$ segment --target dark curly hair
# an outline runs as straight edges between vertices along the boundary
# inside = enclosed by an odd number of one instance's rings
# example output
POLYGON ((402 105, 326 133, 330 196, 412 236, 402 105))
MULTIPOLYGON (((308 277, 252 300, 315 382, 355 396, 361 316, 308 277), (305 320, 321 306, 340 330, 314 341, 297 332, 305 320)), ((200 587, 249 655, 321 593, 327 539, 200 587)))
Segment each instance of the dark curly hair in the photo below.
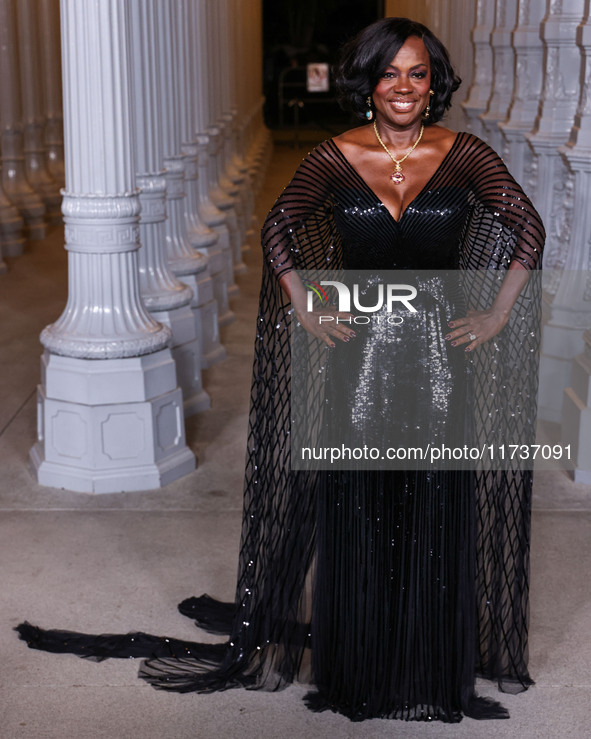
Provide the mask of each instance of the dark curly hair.
POLYGON ((367 109, 367 98, 374 90, 387 67, 409 37, 415 36, 422 39, 429 55, 431 67, 431 88, 434 92, 430 104, 430 117, 424 122, 430 124, 440 121, 446 110, 450 107, 452 95, 458 88, 462 80, 455 74, 445 47, 426 26, 407 18, 393 17, 380 20, 363 29, 358 35, 346 43, 342 49, 339 63, 336 69, 335 78, 339 102, 342 107, 353 111, 359 119, 364 120, 367 109))

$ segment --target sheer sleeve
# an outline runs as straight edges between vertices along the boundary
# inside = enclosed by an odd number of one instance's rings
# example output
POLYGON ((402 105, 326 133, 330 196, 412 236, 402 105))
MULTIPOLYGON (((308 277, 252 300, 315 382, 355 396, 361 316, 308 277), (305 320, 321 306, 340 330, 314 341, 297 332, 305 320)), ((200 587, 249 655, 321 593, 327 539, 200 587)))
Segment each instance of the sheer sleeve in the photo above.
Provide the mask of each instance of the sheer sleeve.
POLYGON ((277 200, 265 221, 262 231, 262 246, 265 260, 271 272, 277 280, 292 269, 303 268, 327 267, 331 261, 332 255, 338 253, 338 239, 331 216, 331 194, 336 173, 334 155, 326 144, 321 144, 302 161, 291 181, 277 200))
POLYGON ((473 229, 471 234, 469 267, 478 269, 494 267, 503 268, 514 262, 529 270, 541 268, 541 255, 545 237, 544 229, 540 216, 520 186, 513 178, 499 155, 483 141, 474 136, 467 152, 466 168, 468 172, 470 188, 475 199, 475 209, 480 228, 478 233, 473 229), (497 247, 498 241, 502 241, 501 248, 497 247), (506 247, 511 241, 511 248, 506 247))

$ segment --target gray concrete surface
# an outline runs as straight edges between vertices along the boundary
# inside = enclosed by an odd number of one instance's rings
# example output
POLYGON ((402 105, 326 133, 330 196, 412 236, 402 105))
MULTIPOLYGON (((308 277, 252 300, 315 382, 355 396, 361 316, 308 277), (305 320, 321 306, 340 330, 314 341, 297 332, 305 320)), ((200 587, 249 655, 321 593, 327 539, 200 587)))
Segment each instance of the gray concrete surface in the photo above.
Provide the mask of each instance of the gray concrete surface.
MULTIPOLYGON (((214 408, 188 422, 188 441, 199 457, 195 473, 158 491, 94 496, 37 486, 26 457, 35 437, 35 387, 39 378, 39 331, 60 314, 66 297, 65 258, 61 229, 55 229, 44 242, 33 242, 24 257, 9 261, 9 274, 0 277, 0 629, 0 737, 36 739, 249 739, 291 737, 310 739, 372 737, 442 737, 550 739, 591 736, 587 708, 591 698, 591 617, 589 580, 591 545, 591 488, 573 484, 563 472, 548 472, 536 478, 532 554, 531 672, 537 684, 523 695, 500 695, 492 684, 480 682, 479 692, 499 698, 510 710, 510 720, 480 723, 466 718, 460 725, 417 724, 378 720, 355 724, 336 714, 311 714, 300 700, 307 688, 295 685, 277 694, 234 690, 207 696, 169 694, 156 691, 137 678, 137 664, 130 660, 93 663, 68 655, 52 655, 28 650, 11 629, 24 618, 43 626, 100 632, 138 630, 190 639, 207 638, 176 612, 176 603, 190 595, 205 592, 223 598, 232 598, 236 571, 250 368, 260 260, 256 246, 248 256, 249 272, 238 279, 242 294, 231 304, 238 320, 222 332, 229 359, 206 373, 205 384, 214 408)), ((259 216, 265 214, 304 152, 278 145, 259 203, 259 216)))

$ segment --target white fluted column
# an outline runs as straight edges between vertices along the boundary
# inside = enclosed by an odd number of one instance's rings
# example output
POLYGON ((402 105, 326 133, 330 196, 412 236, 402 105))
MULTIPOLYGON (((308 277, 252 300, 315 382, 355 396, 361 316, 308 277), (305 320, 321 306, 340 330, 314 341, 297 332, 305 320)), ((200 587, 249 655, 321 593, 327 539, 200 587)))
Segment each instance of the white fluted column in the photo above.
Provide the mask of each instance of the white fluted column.
MULTIPOLYGON (((197 0, 192 5, 192 27, 193 43, 190 45, 194 94, 193 101, 194 140, 198 149, 198 214, 205 224, 217 233, 223 255, 228 295, 236 294, 237 289, 234 284, 232 247, 233 241, 230 229, 232 225, 230 213, 221 211, 210 197, 210 171, 211 143, 208 131, 209 120, 208 103, 208 72, 212 65, 207 56, 208 51, 206 46, 207 32, 205 6, 204 0, 197 0)), ((232 321, 232 315, 222 318, 221 323, 232 321)))
MULTIPOLYGON (((237 189, 230 183, 224 180, 223 165, 224 123, 222 115, 222 98, 224 94, 227 71, 227 60, 222 57, 219 41, 218 27, 221 5, 208 3, 204 0, 198 0, 200 44, 200 62, 198 67, 203 95, 200 106, 199 133, 207 134, 207 169, 208 197, 215 207, 223 212, 230 237, 231 255, 233 264, 241 264, 242 230, 238 219, 237 204, 237 189)), ((236 293, 236 289, 229 285, 229 292, 231 296, 236 293)))
POLYGON ((562 404, 562 443, 571 443, 576 450, 575 463, 575 480, 591 484, 591 465, 588 458, 591 445, 591 216, 589 209, 591 198, 591 16, 587 5, 586 16, 577 29, 577 43, 581 52, 581 77, 583 81, 577 112, 568 143, 559 149, 574 176, 574 201, 570 243, 559 285, 552 303, 551 323, 554 327, 562 326, 561 346, 553 348, 547 340, 545 349, 575 346, 562 404))
POLYGON ((443 125, 457 131, 466 131, 466 115, 461 103, 466 100, 472 83, 474 64, 474 49, 469 39, 476 20, 476 5, 475 0, 443 0, 443 2, 428 4, 429 16, 427 24, 437 35, 441 39, 448 51, 455 70, 463 81, 459 89, 453 96, 451 108, 443 120, 443 125))
POLYGON ((214 297, 213 284, 208 265, 208 258, 194 249, 187 238, 185 175, 185 156, 181 151, 179 90, 178 85, 178 64, 175 57, 178 52, 175 17, 175 4, 169 0, 156 0, 157 25, 160 42, 157 47, 157 66, 162 94, 162 141, 167 184, 167 219, 165 224, 168 262, 173 273, 183 282, 192 288, 194 296, 192 305, 200 325, 199 334, 202 338, 204 363, 207 367, 225 356, 225 350, 219 340, 218 307, 214 297))
POLYGON ((63 185, 65 178, 63 142, 63 117, 60 33, 60 19, 59 0, 37 0, 37 7, 39 15, 41 67, 42 87, 46 122, 45 133, 45 144, 49 170, 53 178, 58 184, 63 185))
POLYGON ((543 80, 543 47, 540 37, 540 25, 545 13, 545 4, 529 0, 519 0, 517 25, 513 33, 513 45, 515 53, 515 86, 509 116, 500 126, 504 138, 503 157, 505 162, 518 182, 527 189, 528 185, 525 174, 531 172, 531 159, 532 153, 525 136, 532 131, 538 112, 543 80))
MULTIPOLYGON (((262 93, 262 0, 233 0, 232 12, 235 17, 240 18, 240 30, 239 35, 240 43, 235 44, 239 54, 240 62, 238 67, 239 91, 238 97, 242 128, 243 159, 247 169, 254 192, 258 192, 262 183, 264 173, 269 162, 272 150, 272 140, 269 131, 264 124, 263 113, 264 97, 262 93), (247 74, 241 71, 248 70, 247 74)), ((261 224, 253 223, 257 233, 261 224)))
POLYGON ((256 58, 253 60, 252 50, 256 44, 248 25, 252 20, 251 8, 246 8, 236 0, 230 0, 229 11, 231 34, 229 45, 232 56, 234 73, 232 81, 233 85, 231 94, 232 106, 234 145, 234 162, 236 170, 245 178, 242 187, 245 204, 246 250, 252 244, 258 248, 259 229, 255 214, 254 185, 247 159, 247 142, 249 125, 250 89, 255 81, 260 81, 262 76, 256 58), (248 74, 248 82, 243 81, 245 69, 248 74))
POLYGON ((485 139, 485 130, 480 116, 486 112, 491 94, 493 75, 491 37, 495 19, 495 4, 489 0, 477 0, 476 25, 472 32, 472 39, 474 46, 474 76, 467 100, 462 103, 466 116, 468 130, 485 139))
POLYGON ((512 32, 516 25, 517 11, 517 0, 495 0, 495 24, 491 34, 492 62, 494 73, 492 85, 492 93, 488 103, 487 110, 480 117, 484 130, 484 137, 487 141, 498 153, 502 153, 502 136, 499 124, 503 122, 507 116, 512 99, 514 80, 514 53, 512 45, 512 32))
POLYGON ((547 236, 545 267, 559 267, 564 264, 568 242, 568 234, 564 232, 564 227, 571 219, 562 212, 569 189, 568 172, 564 162, 558 152, 558 147, 567 143, 574 120, 579 94, 580 51, 576 44, 576 30, 583 16, 586 0, 550 0, 548 10, 541 26, 541 34, 544 45, 544 81, 541 108, 534 132, 527 137, 536 156, 534 178, 537 185, 535 192, 535 202, 544 222, 550 227, 547 236))
POLYGON ((41 77, 40 42, 38 6, 36 0, 17 0, 17 19, 21 81, 23 121, 23 133, 25 168, 28 182, 45 204, 47 220, 51 223, 61 223, 61 198, 59 185, 52 177, 48 169, 45 142, 45 124, 41 77))
POLYGON ((115 0, 90 2, 61 0, 63 47, 66 179, 63 207, 69 266, 69 292, 67 305, 61 317, 40 334, 46 350, 43 357, 43 379, 38 394, 38 442, 30 453, 41 484, 97 493, 154 488, 189 472, 196 463, 185 443, 181 392, 177 385, 174 362, 169 349, 170 330, 153 319, 142 304, 139 291, 137 258, 140 202, 136 185, 130 83, 129 5, 115 0))
MULTIPOLYGON (((255 232, 253 228, 254 208, 254 195, 247 165, 244 158, 244 149, 243 140, 246 121, 242 120, 244 108, 241 104, 241 94, 245 86, 242 81, 244 67, 243 58, 243 49, 246 43, 250 47, 252 42, 250 38, 245 38, 247 30, 241 16, 240 11, 244 14, 244 9, 233 0, 226 0, 226 21, 224 25, 226 32, 226 53, 231 61, 232 74, 230 81, 230 108, 229 113, 230 119, 231 141, 229 156, 230 162, 231 177, 235 183, 239 185, 244 211, 245 242, 243 246, 243 253, 249 250, 250 244, 255 238, 255 232)), ((261 76, 255 66, 253 73, 256 78, 261 76)))
POLYGON ((215 19, 218 56, 220 60, 226 60, 226 64, 220 70, 220 82, 223 92, 218 120, 222 135, 220 157, 220 184, 223 190, 233 198, 238 234, 235 245, 234 260, 234 273, 243 273, 247 270, 241 255, 248 249, 247 240, 247 201, 244 194, 245 186, 245 176, 235 168, 233 158, 234 128, 234 120, 232 112, 232 102, 234 98, 233 80, 237 71, 234 66, 233 49, 231 42, 232 22, 228 8, 228 0, 221 0, 217 5, 217 14, 215 19))
POLYGON ((203 389, 201 373, 202 357, 201 316, 198 322, 190 306, 193 296, 191 288, 176 278, 169 268, 166 256, 165 223, 166 215, 166 181, 163 169, 162 120, 162 97, 156 63, 158 56, 155 50, 160 42, 156 25, 155 0, 129 0, 130 10, 132 63, 131 67, 133 108, 135 112, 133 138, 141 205, 139 267, 140 291, 145 306, 155 319, 170 328, 172 333, 171 351, 176 365, 178 382, 182 390, 185 417, 210 408, 210 398, 203 389))
POLYGON ((563 272, 573 255, 570 250, 578 248, 573 239, 575 219, 585 218, 588 205, 581 199, 582 191, 575 192, 575 172, 569 168, 566 159, 559 153, 559 147, 570 139, 580 94, 581 70, 581 50, 576 44, 577 30, 586 9, 586 0, 551 0, 541 27, 541 34, 545 48, 545 75, 541 108, 534 132, 526 136, 534 152, 532 180, 529 184, 537 207, 547 227, 547 241, 544 261, 545 281, 544 306, 548 319, 543 328, 540 373, 539 414, 542 419, 561 422, 563 389, 569 384, 572 358, 580 351, 583 326, 573 329, 573 301, 577 292, 576 286, 567 284, 573 277, 571 270, 563 272))
POLYGON ((190 0, 175 0, 176 32, 178 51, 176 57, 177 63, 178 95, 180 110, 179 118, 181 149, 185 155, 185 180, 186 184, 185 213, 187 236, 192 246, 207 257, 213 282, 213 287, 218 309, 218 321, 222 326, 234 320, 229 305, 229 287, 233 282, 233 275, 231 267, 231 254, 228 249, 224 250, 220 237, 202 218, 199 211, 198 182, 198 158, 199 148, 195 138, 196 125, 193 99, 196 94, 196 71, 193 64, 194 42, 192 31, 194 7, 190 0))
MULTIPOLYGON (((23 132, 21 88, 19 69, 17 31, 14 0, 0 0, 0 145, 2 157, 2 182, 5 193, 18 210, 24 221, 26 236, 37 239, 45 237, 45 205, 27 181, 23 148, 23 132)), ((13 248, 17 254, 19 250, 14 243, 13 248)))
POLYGON ((591 486, 591 464, 589 452, 591 448, 591 330, 586 330, 583 335, 583 352, 574 358, 569 387, 565 389, 562 413, 562 445, 571 445, 574 467, 574 476, 575 482, 583 483, 591 486))

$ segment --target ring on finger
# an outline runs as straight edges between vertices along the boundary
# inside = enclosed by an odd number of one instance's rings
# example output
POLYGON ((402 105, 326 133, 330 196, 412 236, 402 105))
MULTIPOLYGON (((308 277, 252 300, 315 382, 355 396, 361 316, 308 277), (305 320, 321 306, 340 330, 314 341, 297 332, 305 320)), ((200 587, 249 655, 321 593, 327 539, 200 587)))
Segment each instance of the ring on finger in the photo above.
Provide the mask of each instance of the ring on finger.
POLYGON ((479 337, 473 333, 469 333, 469 338, 471 342, 475 341, 479 337))

